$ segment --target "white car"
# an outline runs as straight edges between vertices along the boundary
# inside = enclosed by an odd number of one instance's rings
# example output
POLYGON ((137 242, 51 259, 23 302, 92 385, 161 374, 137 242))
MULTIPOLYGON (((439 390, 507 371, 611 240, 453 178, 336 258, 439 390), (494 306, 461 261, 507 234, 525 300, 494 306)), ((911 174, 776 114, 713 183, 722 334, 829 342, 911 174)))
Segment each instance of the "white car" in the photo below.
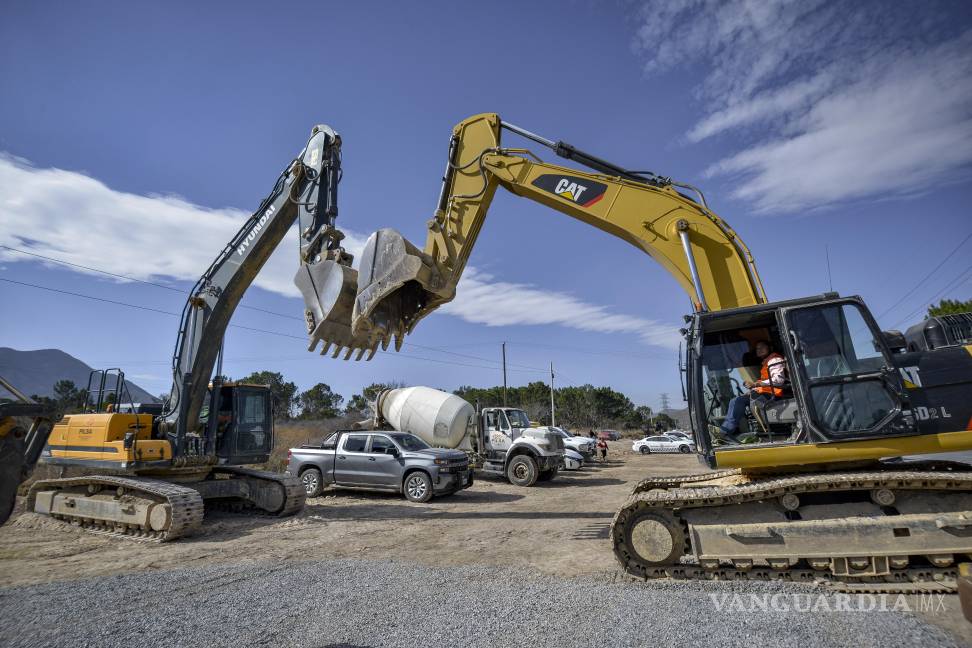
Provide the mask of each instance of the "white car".
POLYGON ((580 470, 584 464, 584 458, 578 453, 570 449, 566 449, 564 453, 562 469, 570 471, 571 470, 580 470))
POLYGON ((561 428, 554 426, 547 426, 548 430, 558 433, 563 437, 566 448, 580 454, 584 458, 588 460, 594 456, 596 441, 590 437, 580 436, 573 436, 561 428))
POLYGON ((663 436, 667 436, 677 440, 683 440, 692 443, 693 439, 690 435, 684 432, 677 430, 672 430, 674 431, 665 432, 663 436))
POLYGON ((658 453, 689 453, 693 450, 691 442, 683 439, 677 439, 663 435, 651 436, 634 442, 632 448, 633 451, 643 454, 658 453))

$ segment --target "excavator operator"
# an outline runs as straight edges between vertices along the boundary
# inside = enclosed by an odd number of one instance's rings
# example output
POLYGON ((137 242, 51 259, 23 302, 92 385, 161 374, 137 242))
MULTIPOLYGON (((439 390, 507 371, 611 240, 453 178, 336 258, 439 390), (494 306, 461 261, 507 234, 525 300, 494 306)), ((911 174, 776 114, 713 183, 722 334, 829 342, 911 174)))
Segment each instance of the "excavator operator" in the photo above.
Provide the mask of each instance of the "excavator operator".
MULTIPOLYGON (((761 402, 784 396, 783 388, 786 382, 786 362, 783 356, 773 350, 769 340, 760 340, 754 344, 754 352, 761 361, 760 380, 756 381, 744 380, 744 386, 750 389, 751 393, 738 395, 730 401, 726 417, 719 427, 719 433, 724 437, 735 440, 740 420, 745 414, 746 410, 754 401, 761 402)), ((745 442, 747 438, 739 441, 745 442)))

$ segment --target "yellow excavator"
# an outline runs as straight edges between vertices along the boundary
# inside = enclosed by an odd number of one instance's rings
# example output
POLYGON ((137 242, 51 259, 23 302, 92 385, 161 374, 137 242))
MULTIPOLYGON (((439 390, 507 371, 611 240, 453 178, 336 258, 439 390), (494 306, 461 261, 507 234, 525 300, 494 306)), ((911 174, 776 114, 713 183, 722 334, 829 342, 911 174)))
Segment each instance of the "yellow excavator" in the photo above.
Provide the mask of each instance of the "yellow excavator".
POLYGON ((217 506, 282 517, 302 509, 306 493, 296 477, 245 467, 268 461, 273 445, 273 402, 268 386, 230 382, 222 378, 222 341, 227 327, 245 292, 293 224, 300 223, 300 272, 319 263, 350 259, 340 245, 342 236, 333 226, 337 213, 337 188, 341 172, 341 138, 332 128, 320 124, 295 159, 282 171, 270 193, 197 281, 184 306, 172 361, 173 385, 164 405, 131 402, 121 369, 96 370, 89 379, 85 412, 66 415, 51 427, 52 418, 22 397, 0 410, 0 465, 4 470, 0 486, 0 513, 10 513, 18 485, 36 461, 54 466, 83 469, 90 474, 34 482, 28 493, 28 510, 60 519, 93 532, 156 541, 169 541, 192 533, 200 527, 206 507, 217 506), (34 415, 37 424, 27 434, 14 417, 34 415))
POLYGON ((45 445, 52 427, 59 416, 54 405, 35 402, 0 375, 0 525, 4 524, 11 514, 15 505, 17 491, 21 483, 29 478, 45 445))
POLYGON ((699 458, 716 472, 643 480, 615 517, 610 534, 622 569, 638 577, 825 580, 856 591, 910 591, 952 587, 955 561, 972 552, 972 466, 952 461, 900 461, 902 456, 972 449, 972 340, 910 353, 900 332, 882 332, 862 299, 833 293, 769 303, 749 250, 728 224, 710 210, 698 188, 651 173, 626 169, 561 142, 552 141, 486 113, 463 120, 453 129, 440 196, 422 250, 391 229, 381 229, 368 239, 358 272, 344 258, 310 268, 296 279, 305 299, 311 350, 368 358, 393 340, 396 350, 422 317, 452 299, 495 192, 500 187, 596 227, 643 250, 669 272, 691 297, 694 311, 685 316, 683 378, 699 458), (723 433, 731 400, 746 393, 742 386, 759 375, 761 363, 752 350, 762 341, 786 359, 786 371, 768 398, 753 399, 735 434, 723 433), (536 143, 587 170, 549 164, 527 149, 501 146, 504 130, 536 143))

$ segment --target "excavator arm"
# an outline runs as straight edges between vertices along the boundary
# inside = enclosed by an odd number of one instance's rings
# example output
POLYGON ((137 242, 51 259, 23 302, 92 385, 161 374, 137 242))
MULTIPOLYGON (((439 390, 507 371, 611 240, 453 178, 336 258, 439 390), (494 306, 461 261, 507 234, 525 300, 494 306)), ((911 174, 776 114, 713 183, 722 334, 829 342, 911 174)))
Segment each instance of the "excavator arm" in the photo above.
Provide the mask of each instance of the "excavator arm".
MULTIPOLYGON (((185 305, 173 356, 173 384, 164 415, 163 429, 175 445, 176 454, 212 454, 213 447, 187 449, 187 434, 197 428, 209 389, 209 383, 221 351, 225 331, 245 292, 292 225, 299 221, 301 263, 295 281, 298 285, 319 265, 349 267, 352 259, 339 245, 344 235, 334 228, 337 211, 337 187, 340 177, 341 137, 327 125, 317 125, 305 147, 280 175, 271 192, 198 280, 185 305)), ((342 329, 325 325, 329 335, 340 338, 342 329)), ((207 434, 208 445, 213 446, 215 434, 207 434)), ((341 279, 340 271, 333 271, 331 276, 341 279)), ((218 411, 218 403, 211 403, 211 410, 218 411)), ((213 382, 218 383, 221 378, 218 370, 213 382)), ((215 425, 217 417, 210 416, 210 425, 215 425)), ((219 389, 213 389, 214 398, 218 398, 219 389)))
MULTIPOLYGON (((333 318, 350 315, 351 346, 371 354, 394 338, 397 349, 422 317, 454 298, 458 283, 498 187, 547 206, 622 239, 644 251, 669 272, 689 295, 696 311, 712 311, 767 302, 750 251, 729 226, 707 208, 700 190, 648 172, 630 171, 561 142, 553 142, 501 120, 498 115, 489 113, 473 116, 455 126, 449 145, 449 155, 439 200, 421 251, 393 229, 382 229, 370 236, 362 254, 355 293, 346 292, 333 318), (552 149, 557 155, 588 167, 584 171, 546 163, 528 149, 501 147, 501 131, 508 130, 552 149), (678 189, 696 194, 695 200, 678 189)), ((311 349, 322 339, 326 350, 333 339, 311 336, 311 349)))

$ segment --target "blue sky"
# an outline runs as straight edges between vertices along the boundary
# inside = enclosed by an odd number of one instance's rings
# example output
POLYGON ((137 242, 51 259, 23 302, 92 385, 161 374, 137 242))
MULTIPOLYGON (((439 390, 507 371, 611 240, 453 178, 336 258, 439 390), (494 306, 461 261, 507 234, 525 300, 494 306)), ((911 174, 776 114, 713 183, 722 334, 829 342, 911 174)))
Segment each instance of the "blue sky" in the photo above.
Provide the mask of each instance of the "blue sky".
MULTIPOLYGON (((489 111, 551 139, 561 139, 630 168, 648 169, 703 187, 712 208, 730 223, 752 249, 771 299, 824 292, 829 285, 824 249, 829 248, 833 289, 864 296, 885 328, 913 324, 932 297, 971 297, 970 232, 972 140, 972 10, 966 2, 928 2, 890 13, 884 3, 729 2, 367 3, 77 3, 53 7, 47 3, 7 2, 0 11, 0 244, 169 286, 176 291, 113 279, 0 248, 0 277, 172 312, 180 312, 186 292, 306 141, 311 125, 325 121, 340 132, 345 143, 339 226, 350 232, 352 247, 376 228, 391 226, 418 242, 436 201, 450 127, 468 115, 489 111)), ((674 330, 690 305, 674 281, 635 248, 538 205, 499 193, 470 262, 473 271, 453 306, 422 321, 401 354, 379 354, 371 363, 348 363, 305 352, 299 299, 290 281, 296 266, 295 246, 283 245, 243 303, 290 317, 241 309, 233 323, 282 333, 274 336, 235 328, 228 333, 226 372, 236 377, 261 368, 279 371, 305 389, 322 380, 347 397, 375 380, 448 387, 499 384, 500 341, 507 341, 512 384, 545 378, 543 370, 553 361, 561 384, 610 385, 653 407, 662 391, 680 404, 674 330)), ((122 366, 133 380, 155 393, 166 391, 177 318, 0 281, 6 315, 0 325, 0 344, 18 349, 61 348, 95 366, 122 366)))

